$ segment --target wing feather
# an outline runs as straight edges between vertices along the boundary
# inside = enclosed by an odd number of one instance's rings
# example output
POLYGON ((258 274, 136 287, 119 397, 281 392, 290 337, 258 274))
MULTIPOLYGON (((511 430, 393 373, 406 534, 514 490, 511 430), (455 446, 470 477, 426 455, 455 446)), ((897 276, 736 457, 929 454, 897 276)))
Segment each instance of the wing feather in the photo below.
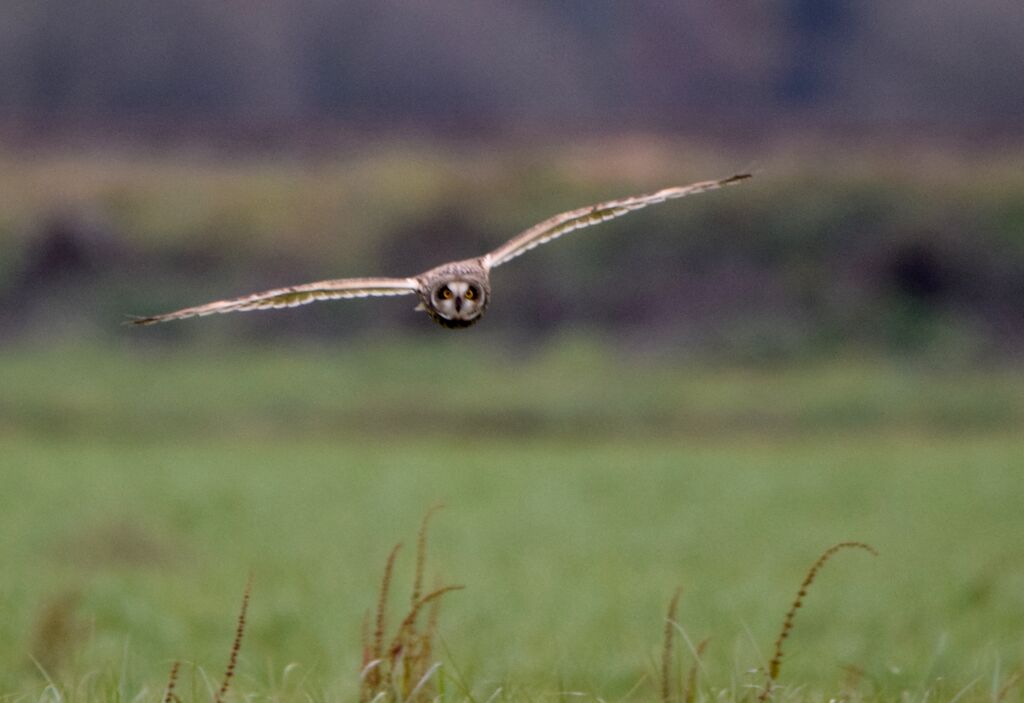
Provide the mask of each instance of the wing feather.
POLYGON ((390 296, 414 293, 418 286, 415 278, 353 278, 329 280, 270 290, 241 297, 217 301, 164 314, 133 319, 132 324, 145 325, 174 320, 221 313, 293 307, 321 300, 359 298, 375 296, 390 296))
POLYGON ((685 186, 668 188, 649 194, 609 201, 556 215, 524 231, 484 257, 484 265, 490 268, 497 267, 538 246, 573 231, 613 219, 650 205, 719 188, 750 178, 752 174, 738 174, 725 179, 700 182, 685 186))

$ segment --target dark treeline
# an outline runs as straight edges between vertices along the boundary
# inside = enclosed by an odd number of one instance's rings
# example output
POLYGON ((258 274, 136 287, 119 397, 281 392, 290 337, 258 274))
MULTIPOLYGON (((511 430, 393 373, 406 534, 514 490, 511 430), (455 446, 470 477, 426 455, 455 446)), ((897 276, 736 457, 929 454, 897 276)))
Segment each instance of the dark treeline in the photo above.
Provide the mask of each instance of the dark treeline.
POLYGON ((899 123, 958 129, 1020 129, 1024 110, 1024 8, 1018 0, 975 0, 965 3, 924 0, 783 0, 728 2, 620 2, 616 0, 431 0, 11 0, 0 4, 0 116, 5 122, 29 126, 48 122, 102 124, 110 129, 153 122, 213 121, 219 124, 286 124, 318 119, 387 126, 407 124, 462 133, 511 128, 706 129, 716 121, 772 129, 788 117, 821 127, 899 123))

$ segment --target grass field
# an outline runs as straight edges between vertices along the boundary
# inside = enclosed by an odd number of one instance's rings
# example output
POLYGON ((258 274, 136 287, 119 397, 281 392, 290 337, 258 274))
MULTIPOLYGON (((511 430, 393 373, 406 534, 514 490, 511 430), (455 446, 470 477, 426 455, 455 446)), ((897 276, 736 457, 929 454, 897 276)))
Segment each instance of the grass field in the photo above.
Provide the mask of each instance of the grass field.
MULTIPOLYGON (((30 652, 71 699, 157 700, 172 659, 186 661, 179 688, 185 698, 208 699, 200 668, 218 680, 228 654, 241 595, 250 570, 255 581, 235 692, 286 699, 345 699, 356 695, 361 620, 374 605, 386 554, 403 540, 393 601, 406 598, 418 522, 431 504, 445 502, 431 533, 429 575, 467 588, 446 597, 440 619, 447 698, 490 698, 542 700, 571 690, 610 699, 655 699, 665 610, 677 584, 684 588, 677 619, 692 641, 712 637, 700 675, 701 699, 751 697, 780 624, 808 566, 829 544, 853 538, 874 544, 881 556, 842 552, 821 572, 797 618, 779 680, 787 695, 815 701, 838 696, 856 669, 853 699, 996 700, 999 688, 1024 666, 1024 379, 1018 369, 961 370, 850 358, 793 367, 688 367, 672 361, 612 354, 599 344, 572 339, 524 357, 474 340, 413 341, 410 352, 370 346, 240 349, 212 344, 149 348, 127 332, 120 346, 8 348, 0 352, 0 510, 4 516, 0 555, 0 693, 34 698, 46 687, 30 652)), ((1019 687, 1009 687, 1002 700, 1021 700, 1019 687)), ((681 667, 689 667, 688 647, 680 642, 681 667)))

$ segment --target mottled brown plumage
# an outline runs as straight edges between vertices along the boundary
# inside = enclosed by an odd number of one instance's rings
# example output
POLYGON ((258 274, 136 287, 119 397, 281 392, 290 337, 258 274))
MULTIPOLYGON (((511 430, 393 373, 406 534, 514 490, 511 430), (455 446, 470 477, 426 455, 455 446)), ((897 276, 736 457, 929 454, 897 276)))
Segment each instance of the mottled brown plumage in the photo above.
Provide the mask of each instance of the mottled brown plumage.
POLYGON ((435 322, 447 328, 465 328, 480 320, 490 301, 490 271, 532 249, 572 231, 610 220, 646 206, 726 186, 749 178, 751 174, 740 174, 721 180, 700 182, 686 186, 669 188, 650 194, 609 201, 556 215, 526 230, 482 257, 446 263, 409 278, 357 278, 329 280, 266 291, 237 298, 222 300, 165 314, 135 319, 134 324, 145 325, 172 320, 227 312, 292 307, 320 300, 415 294, 421 299, 416 309, 426 311, 435 322))

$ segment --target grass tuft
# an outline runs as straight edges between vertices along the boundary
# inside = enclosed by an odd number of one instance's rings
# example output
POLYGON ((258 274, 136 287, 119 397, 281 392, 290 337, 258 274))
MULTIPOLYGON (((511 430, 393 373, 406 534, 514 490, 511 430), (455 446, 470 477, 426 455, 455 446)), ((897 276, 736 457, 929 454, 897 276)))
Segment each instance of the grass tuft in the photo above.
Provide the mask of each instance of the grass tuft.
POLYGON ((1022 680, 1021 671, 1016 671, 1007 678, 1007 679, 999 689, 994 697, 995 703, 1001 703, 1005 700, 1011 689, 1012 689, 1022 680))
POLYGON ((677 608, 683 590, 679 586, 675 591, 670 601, 666 618, 662 651, 661 684, 661 697, 662 703, 671 703, 672 698, 671 691, 671 669, 674 644, 674 632, 676 625, 677 608))
POLYGON ((688 673, 686 687, 683 696, 684 703, 694 703, 696 692, 697 676, 700 668, 702 656, 705 652, 710 641, 710 638, 704 638, 696 647, 694 653, 694 658, 688 673))
MULTIPOLYGON (((670 601, 666 617, 662 650, 661 675, 661 703, 672 703, 672 667, 675 631, 679 627, 677 619, 678 604, 682 593, 682 587, 677 587, 670 601)), ((693 703, 696 693, 697 677, 703 655, 711 638, 704 638, 693 650, 694 657, 687 675, 685 687, 680 692, 679 700, 685 703, 693 703)))
POLYGON ((57 671, 74 650, 81 638, 83 628, 76 618, 75 612, 80 598, 76 591, 67 591, 52 597, 45 602, 34 624, 29 651, 32 658, 38 666, 49 671, 57 671))
POLYGON ((363 683, 365 688, 375 691, 381 687, 382 677, 380 664, 383 661, 387 611, 387 603, 391 585, 396 557, 402 545, 398 543, 392 549, 387 559, 379 591, 372 645, 364 656, 363 667, 364 676, 363 683))
POLYGON ((434 514, 444 507, 442 503, 437 503, 428 509, 423 518, 417 537, 416 565, 413 588, 411 596, 411 602, 414 607, 420 599, 424 575, 426 557, 427 541, 427 537, 429 526, 429 521, 434 514))
POLYGON ((440 662, 433 661, 433 643, 437 629, 439 604, 444 595, 464 587, 457 585, 442 585, 423 595, 423 589, 429 521, 440 506, 433 506, 425 515, 418 534, 416 564, 409 611, 399 623, 385 651, 384 644, 386 631, 387 603, 396 559, 400 545, 396 545, 388 556, 378 598, 376 625, 371 648, 364 646, 364 660, 362 665, 360 701, 378 703, 402 701, 430 701, 436 696, 436 685, 432 683, 434 675, 440 668, 440 662), (417 625, 424 610, 429 606, 426 628, 419 630, 417 625))
POLYGON ((180 660, 175 660, 172 665, 169 673, 164 695, 162 699, 163 703, 174 703, 179 700, 174 691, 180 669, 180 660))
POLYGON ((214 697, 215 703, 221 703, 228 691, 236 669, 238 656, 246 625, 246 619, 252 584, 252 576, 250 575, 243 594, 242 603, 238 617, 235 636, 230 653, 228 662, 220 688, 214 697))
POLYGON ((770 696, 781 669, 781 665, 783 657, 783 644, 790 634, 793 627, 796 613, 802 606, 810 586, 825 563, 838 551, 849 548, 862 549, 877 557, 878 553, 874 548, 865 543, 853 541, 837 543, 825 550, 808 570, 795 598, 784 619, 782 627, 774 644, 774 653, 768 667, 768 678, 764 689, 760 694, 757 700, 763 703, 770 696))
MULTIPOLYGON (((424 605, 440 601, 440 597, 450 592, 464 589, 462 585, 450 585, 436 589, 420 599, 411 606, 410 611, 401 623, 389 648, 389 655, 393 659, 401 655, 404 645, 416 639, 415 623, 424 605)), ((432 620, 436 622, 436 617, 432 620)))

